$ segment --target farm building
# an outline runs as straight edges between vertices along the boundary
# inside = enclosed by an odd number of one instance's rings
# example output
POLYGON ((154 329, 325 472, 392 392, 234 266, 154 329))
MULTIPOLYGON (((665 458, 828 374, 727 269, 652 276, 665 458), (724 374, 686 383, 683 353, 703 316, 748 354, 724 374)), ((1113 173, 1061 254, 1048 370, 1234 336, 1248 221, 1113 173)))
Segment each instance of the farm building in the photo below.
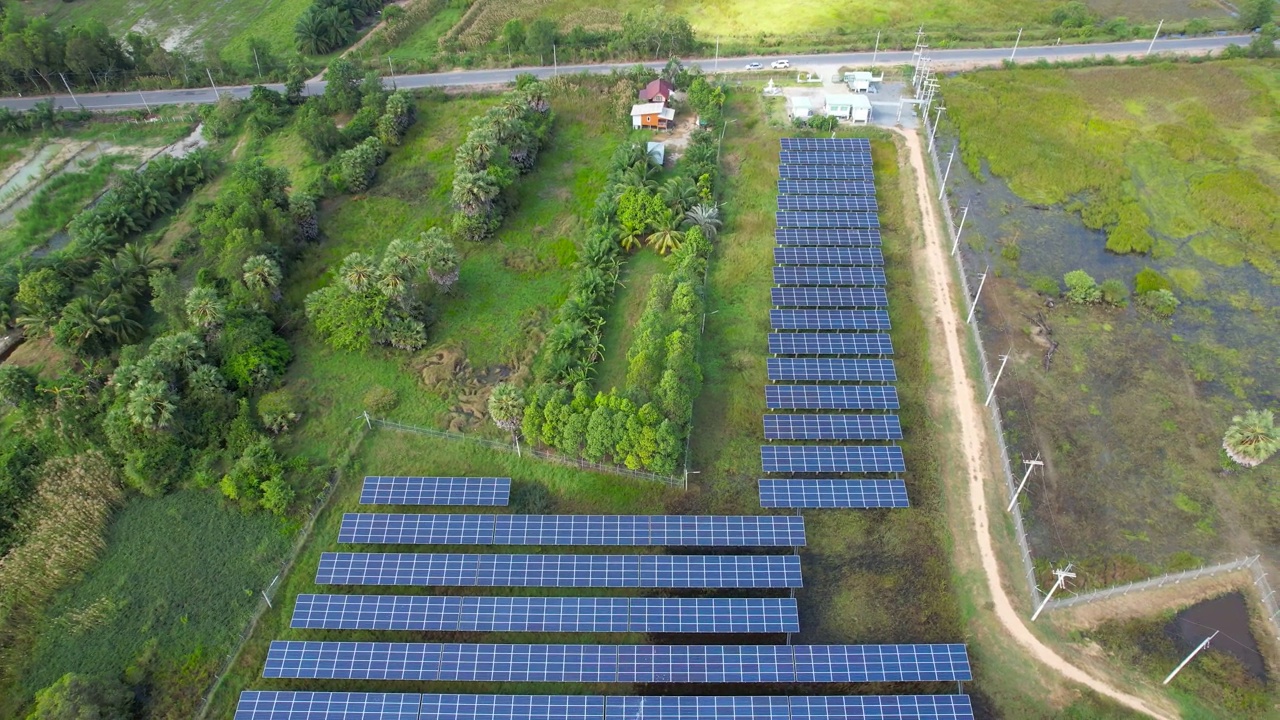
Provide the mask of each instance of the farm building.
POLYGON ((866 124, 870 122, 871 112, 871 103, 865 94, 827 94, 826 99, 827 113, 843 120, 848 120, 855 124, 866 124))
POLYGON ((810 98, 802 96, 794 96, 789 98, 790 117, 795 118, 808 119, 813 113, 813 104, 810 98))
POLYGON ((655 79, 638 92, 638 100, 643 103, 649 103, 653 102, 664 103, 669 100, 675 89, 671 82, 663 79, 655 79))
POLYGON ((669 129, 674 123, 675 113, 674 108, 667 107, 663 102, 654 102, 633 105, 631 112, 633 128, 669 129))

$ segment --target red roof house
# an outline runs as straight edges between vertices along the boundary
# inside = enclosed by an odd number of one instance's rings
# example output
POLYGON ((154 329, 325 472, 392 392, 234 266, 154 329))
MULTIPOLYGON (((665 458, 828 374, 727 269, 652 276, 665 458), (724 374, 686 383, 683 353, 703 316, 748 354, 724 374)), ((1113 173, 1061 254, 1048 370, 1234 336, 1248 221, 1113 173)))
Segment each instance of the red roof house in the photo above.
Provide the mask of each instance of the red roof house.
POLYGON ((646 85, 638 94, 639 101, 643 103, 655 102, 664 103, 669 100, 675 89, 671 83, 663 79, 655 79, 646 85))

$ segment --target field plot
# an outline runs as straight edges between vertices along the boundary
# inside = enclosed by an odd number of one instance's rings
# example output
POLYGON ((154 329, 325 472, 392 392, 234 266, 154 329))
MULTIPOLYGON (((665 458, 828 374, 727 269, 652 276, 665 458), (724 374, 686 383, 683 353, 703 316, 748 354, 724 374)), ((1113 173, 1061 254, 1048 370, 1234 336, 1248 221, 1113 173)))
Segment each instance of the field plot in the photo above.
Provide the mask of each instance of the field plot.
POLYGON ((1274 460, 1251 470, 1233 464, 1219 449, 1230 418, 1249 408, 1275 408, 1280 374, 1272 349, 1280 324, 1280 212, 1280 154, 1274 120, 1280 110, 1280 64, 1264 61, 977 73, 951 78, 944 86, 970 176, 954 189, 960 205, 971 206, 965 233, 972 267, 990 265, 1004 276, 989 283, 983 307, 990 352, 1014 347, 1000 392, 1013 452, 1046 459, 1045 475, 1027 498, 1033 554, 1042 567, 1075 561, 1084 587, 1104 586, 1261 550, 1265 562, 1280 559, 1279 464, 1274 460), (1111 304, 1046 306, 1045 295, 1058 296, 1064 274, 1077 268, 1111 285, 1111 304), (1159 320, 1127 295, 1167 286, 1181 303, 1169 321, 1159 320))

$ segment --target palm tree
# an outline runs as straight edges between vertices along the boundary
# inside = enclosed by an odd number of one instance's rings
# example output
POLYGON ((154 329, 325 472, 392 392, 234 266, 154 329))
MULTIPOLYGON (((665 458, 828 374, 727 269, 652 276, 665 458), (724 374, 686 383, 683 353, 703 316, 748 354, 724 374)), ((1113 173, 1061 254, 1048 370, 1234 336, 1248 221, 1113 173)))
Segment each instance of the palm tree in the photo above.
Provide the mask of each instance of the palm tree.
POLYGON ((657 187, 657 177, 660 172, 658 168, 646 161, 632 164, 622 175, 621 181, 624 186, 651 190, 657 187))
POLYGON ((638 234, 630 233, 625 233, 620 237, 619 242, 624 251, 631 252, 642 246, 642 240, 638 234))
POLYGON ((445 240, 442 232, 433 228, 434 232, 423 233, 422 237, 424 256, 428 274, 447 293, 460 276, 460 258, 453 245, 445 240))
POLYGON ((339 279, 350 292, 359 294, 365 292, 370 286, 376 282, 377 271, 375 263, 372 257, 358 252, 347 256, 338 272, 339 279))
POLYGON ((490 417, 497 426, 514 434, 521 425, 525 406, 523 397, 519 389, 513 385, 506 383, 499 383, 491 392, 488 402, 488 408, 490 417))
POLYGON ((299 51, 315 55, 324 54, 328 48, 325 38, 326 34, 325 20, 320 9, 312 4, 299 18, 295 26, 295 40, 299 51))
POLYGON ((175 398, 169 387, 162 381, 145 380, 137 384, 131 392, 126 409, 131 420, 137 425, 148 430, 159 430, 168 426, 172 421, 176 407, 175 398))
POLYGON ((686 225, 698 227, 707 240, 713 240, 718 233, 721 226, 718 207, 713 205, 699 204, 689 209, 685 214, 686 225))
POLYGON ((256 255, 248 258, 243 265, 243 280, 247 288, 257 293, 264 294, 270 292, 273 300, 278 300, 280 295, 279 290, 282 274, 278 264, 270 258, 264 255, 256 255))
POLYGON ((202 329, 209 330, 221 324, 225 318, 225 304, 214 289, 206 287, 197 286, 188 293, 185 304, 186 311, 191 322, 202 329))
POLYGON ((59 319, 59 314, 57 310, 49 308, 37 308, 15 318, 15 323, 23 329, 27 337, 37 337, 49 335, 57 324, 59 319))
POLYGON ((669 210, 660 217, 655 230, 648 238, 648 242, 661 256, 668 253, 679 249, 684 240, 684 233, 678 229, 679 223, 674 213, 669 210))
POLYGON ((664 183, 659 191, 659 195, 671 210, 678 216, 682 216, 695 202, 698 198, 698 190, 696 184, 686 176, 677 176, 671 178, 664 183))
POLYGON ((459 172, 455 177, 452 193, 453 203, 465 214, 471 216, 480 215, 490 207, 493 201, 500 194, 500 189, 486 173, 459 172))
POLYGON ((1280 450, 1280 430, 1275 425, 1273 412, 1269 410, 1248 410, 1241 416, 1232 417, 1232 424, 1225 433, 1222 445, 1227 454, 1234 462, 1247 467, 1253 467, 1259 465, 1280 450))
POLYGON ((113 293, 96 301, 83 295, 72 300, 64 309, 58 332, 59 339, 67 342, 74 353, 93 356, 106 354, 112 344, 122 344, 138 340, 145 327, 131 316, 131 309, 123 302, 118 294, 113 293))
MULTIPOLYGON (((383 256, 383 265, 395 267, 400 273, 409 278, 415 277, 421 270, 424 260, 424 250, 422 242, 407 241, 400 239, 394 239, 388 244, 383 256)), ((431 232, 443 234, 437 228, 433 228, 431 232)), ((423 240, 429 233, 423 233, 423 240)))

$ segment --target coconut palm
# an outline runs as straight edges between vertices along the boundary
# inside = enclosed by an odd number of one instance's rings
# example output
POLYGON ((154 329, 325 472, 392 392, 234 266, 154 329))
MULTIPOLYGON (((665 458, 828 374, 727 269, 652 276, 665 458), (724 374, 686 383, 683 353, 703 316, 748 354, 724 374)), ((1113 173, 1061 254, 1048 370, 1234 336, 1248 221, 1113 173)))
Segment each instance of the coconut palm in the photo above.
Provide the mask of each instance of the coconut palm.
POLYGON ((455 177, 452 192, 452 198, 454 203, 464 214, 472 216, 480 215, 488 209, 500 193, 501 189, 487 173, 460 172, 455 177))
POLYGON ((698 204, 689 209, 685 214, 685 224, 690 227, 698 227, 707 240, 713 240, 718 233, 722 223, 719 217, 719 210, 717 206, 704 204, 698 204))
POLYGON ((377 270, 375 261, 371 256, 358 252, 347 255, 338 272, 338 278, 350 292, 359 294, 364 292, 377 281, 377 270))
POLYGON ((633 164, 622 174, 621 182, 624 186, 650 190, 657 187, 657 177, 660 173, 660 169, 648 162, 644 161, 633 164))
POLYGON ((137 384, 130 393, 126 410, 131 420, 137 425, 148 430, 159 430, 171 425, 176 408, 176 398, 168 386, 162 381, 145 380, 137 384))
POLYGON ((278 264, 270 258, 264 255, 256 255, 248 258, 243 265, 243 281, 246 287, 255 292, 261 294, 270 293, 273 300, 279 300, 279 286, 282 279, 282 274, 278 264))
POLYGON ((649 236, 648 242, 661 256, 679 249, 684 239, 684 233, 679 230, 679 223, 674 213, 669 210, 658 219, 655 231, 649 236))
POLYGON ((436 228, 421 235, 421 239, 425 263, 429 276, 447 293, 460 276, 460 258, 452 244, 445 240, 443 232, 436 228))
POLYGON ((490 417, 497 426, 514 434, 522 423, 525 405, 524 399, 519 389, 513 385, 506 383, 500 383, 491 392, 488 402, 488 408, 490 417))
POLYGON ((1280 450, 1280 431, 1275 424, 1273 411, 1267 410, 1248 410, 1243 415, 1232 417, 1232 424, 1225 433, 1222 445, 1228 456, 1238 464, 1248 467, 1253 467, 1259 465, 1280 450))
POLYGON ((215 328, 225 320, 225 304, 216 291, 211 288, 197 286, 188 293, 185 304, 186 311, 191 322, 202 329, 209 330, 215 328))
POLYGON ((682 216, 698 200, 698 190, 694 181, 685 176, 675 176, 666 181, 659 190, 659 195, 671 210, 678 216, 682 216))
MULTIPOLYGON (((388 244, 383 256, 383 265, 396 267, 403 275, 410 278, 414 277, 421 271, 424 260, 424 249, 421 241, 416 242, 399 239, 394 239, 388 244)), ((436 233, 440 230, 432 228, 436 233)))
POLYGON ((97 300, 82 295, 74 299, 64 308, 57 332, 58 339, 78 355, 82 354, 93 356, 106 354, 113 345, 136 341, 144 331, 144 326, 131 316, 131 308, 115 293, 97 300))

